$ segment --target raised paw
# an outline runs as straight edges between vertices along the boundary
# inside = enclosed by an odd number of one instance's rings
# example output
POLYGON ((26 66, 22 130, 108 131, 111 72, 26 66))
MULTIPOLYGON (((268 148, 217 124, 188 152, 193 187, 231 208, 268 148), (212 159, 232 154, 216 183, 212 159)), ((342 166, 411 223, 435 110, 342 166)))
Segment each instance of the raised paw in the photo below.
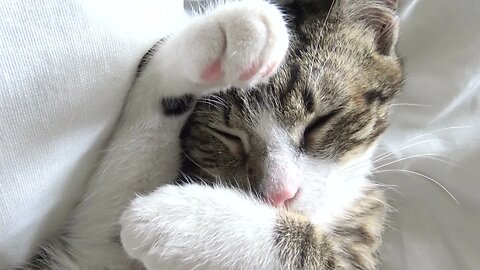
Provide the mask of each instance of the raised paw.
POLYGON ((252 1, 232 2, 216 8, 211 13, 200 18, 186 29, 186 33, 183 45, 186 53, 182 58, 185 62, 183 66, 187 77, 197 83, 205 85, 222 86, 250 87, 270 77, 282 61, 288 48, 288 32, 281 13, 275 6, 264 1, 252 1))

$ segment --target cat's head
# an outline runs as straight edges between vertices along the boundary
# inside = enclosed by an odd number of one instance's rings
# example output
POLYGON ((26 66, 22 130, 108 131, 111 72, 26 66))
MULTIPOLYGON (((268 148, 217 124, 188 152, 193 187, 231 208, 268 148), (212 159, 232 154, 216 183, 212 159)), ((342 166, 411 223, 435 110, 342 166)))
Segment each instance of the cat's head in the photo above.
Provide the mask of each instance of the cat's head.
POLYGON ((395 52, 398 31, 395 0, 369 0, 317 1, 297 1, 285 8, 293 16, 290 25, 293 34, 289 55, 277 74, 271 78, 269 84, 261 85, 250 91, 232 90, 226 93, 210 96, 197 104, 182 133, 182 140, 185 159, 183 170, 187 174, 200 177, 209 182, 225 182, 260 195, 275 204, 296 207, 308 212, 309 201, 316 200, 315 209, 327 204, 341 204, 342 197, 354 198, 368 182, 364 179, 370 169, 370 157, 375 143, 387 127, 391 101, 401 87, 403 76, 401 64, 395 52))

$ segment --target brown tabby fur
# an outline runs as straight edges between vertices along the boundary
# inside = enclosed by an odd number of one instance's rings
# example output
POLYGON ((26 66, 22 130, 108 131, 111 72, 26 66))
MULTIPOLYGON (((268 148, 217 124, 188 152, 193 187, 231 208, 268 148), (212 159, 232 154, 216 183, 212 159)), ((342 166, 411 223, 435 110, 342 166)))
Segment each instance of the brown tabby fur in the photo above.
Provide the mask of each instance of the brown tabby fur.
MULTIPOLYGON (((263 157, 266 153, 266 143, 256 136, 252 127, 259 124, 259 115, 265 110, 289 131, 291 142, 297 149, 316 158, 336 162, 344 162, 361 153, 376 141, 386 128, 392 99, 399 91, 403 80, 402 66, 394 50, 398 31, 395 15, 396 1, 390 0, 378 1, 360 0, 328 1, 298 1, 284 7, 291 19, 290 26, 293 36, 291 48, 285 62, 275 76, 266 84, 258 86, 251 91, 238 91, 233 89, 227 93, 209 97, 198 103, 182 133, 183 148, 186 156, 182 172, 213 182, 221 179, 236 187, 262 194, 263 157), (232 127, 245 132, 249 147, 228 148, 214 136, 216 131, 208 126, 232 127)), ((300 213, 285 210, 279 215, 275 241, 285 269, 375 269, 385 217, 383 192, 373 187, 364 192, 364 197, 356 202, 344 217, 329 232, 317 227, 300 213)))

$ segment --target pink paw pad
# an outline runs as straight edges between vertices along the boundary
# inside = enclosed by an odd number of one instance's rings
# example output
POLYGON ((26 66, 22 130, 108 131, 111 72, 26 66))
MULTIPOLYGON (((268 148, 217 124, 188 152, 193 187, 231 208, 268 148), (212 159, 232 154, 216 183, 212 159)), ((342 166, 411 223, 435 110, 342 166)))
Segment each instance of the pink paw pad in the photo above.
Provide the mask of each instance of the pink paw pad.
POLYGON ((213 83, 219 81, 223 76, 224 75, 222 69, 221 61, 219 60, 218 60, 204 70, 201 75, 201 78, 208 83, 213 83))
POLYGON ((256 61, 258 62, 255 62, 240 75, 239 79, 243 81, 246 81, 250 79, 259 72, 259 71, 261 67, 262 66, 260 62, 256 61))
POLYGON ((266 71, 262 74, 263 78, 269 77, 274 71, 276 68, 278 64, 278 61, 277 63, 276 61, 268 65, 266 71))

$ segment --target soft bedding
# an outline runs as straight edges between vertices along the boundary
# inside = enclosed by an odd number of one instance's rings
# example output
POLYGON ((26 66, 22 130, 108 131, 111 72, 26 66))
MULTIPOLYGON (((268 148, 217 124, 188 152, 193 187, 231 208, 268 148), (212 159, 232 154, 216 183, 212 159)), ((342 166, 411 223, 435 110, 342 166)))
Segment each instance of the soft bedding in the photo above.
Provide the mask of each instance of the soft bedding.
POLYGON ((376 175, 379 180, 387 185, 394 185, 389 193, 394 210, 391 215, 391 227, 385 238, 383 269, 479 269, 480 261, 480 195, 480 35, 477 30, 480 23, 480 1, 417 0, 413 1, 401 1, 401 36, 399 50, 405 60, 407 78, 404 94, 398 99, 392 127, 384 138, 383 145, 386 150, 395 153, 392 160, 383 160, 381 164, 393 163, 378 169, 386 171, 376 175))
MULTIPOLYGON (((37 245, 60 228, 81 192, 121 109, 124 98, 132 81, 137 62, 148 47, 181 13, 181 1, 125 0, 120 1, 68 0, 25 1, 5 1, 0 4, 0 269, 17 266, 29 257, 37 245)), ((391 205, 390 226, 385 238, 382 269, 478 269, 480 246, 480 135, 480 33, 480 2, 473 0, 456 1, 442 0, 401 0, 400 4, 401 14, 401 36, 399 49, 408 73, 404 94, 397 99, 392 127, 382 140, 375 177, 390 190, 391 205)))

